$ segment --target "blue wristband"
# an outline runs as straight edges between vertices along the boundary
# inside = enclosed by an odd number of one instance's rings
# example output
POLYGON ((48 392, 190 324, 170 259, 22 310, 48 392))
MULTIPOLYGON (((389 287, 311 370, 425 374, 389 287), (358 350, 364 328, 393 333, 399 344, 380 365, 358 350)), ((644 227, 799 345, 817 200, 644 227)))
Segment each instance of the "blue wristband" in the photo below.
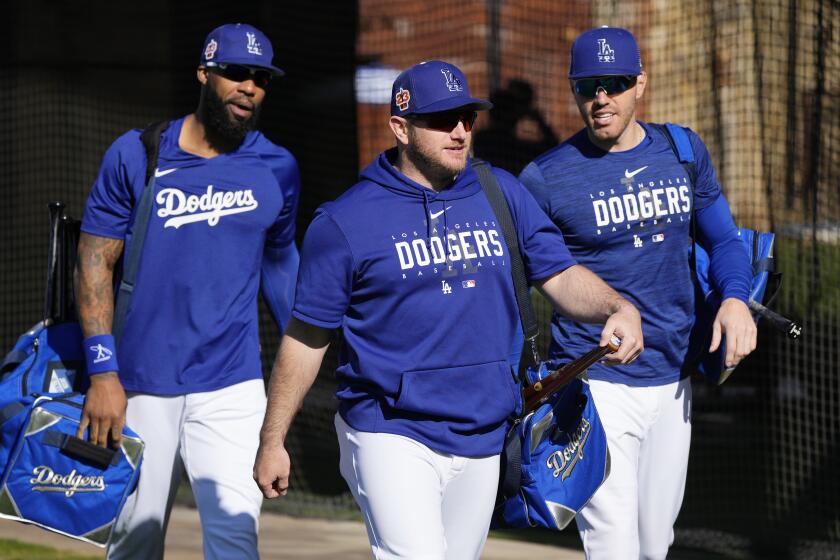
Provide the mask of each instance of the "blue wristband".
POLYGON ((115 372, 120 371, 116 357, 116 345, 114 337, 109 334, 102 334, 89 337, 84 340, 83 345, 88 375, 93 375, 108 372, 115 372))

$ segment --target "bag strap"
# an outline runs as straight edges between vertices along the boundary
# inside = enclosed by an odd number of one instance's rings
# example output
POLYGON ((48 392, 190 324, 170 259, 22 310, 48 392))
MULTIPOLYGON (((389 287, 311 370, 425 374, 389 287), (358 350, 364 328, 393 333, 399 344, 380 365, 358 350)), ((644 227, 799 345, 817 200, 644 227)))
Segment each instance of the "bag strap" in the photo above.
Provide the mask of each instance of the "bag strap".
POLYGON ((479 182, 500 226, 510 254, 511 272, 523 332, 526 340, 530 343, 534 364, 538 364, 540 360, 536 339, 539 333, 539 325, 532 309, 523 260, 519 248, 517 236, 509 206, 496 179, 487 163, 482 160, 473 159, 472 166, 477 174, 479 182))
MULTIPOLYGON (((683 166, 688 174, 691 185, 692 199, 697 177, 697 165, 692 146, 684 128, 678 125, 668 122, 664 124, 648 123, 650 127, 658 131, 667 140, 678 160, 683 166)), ((693 199, 692 201, 692 214, 690 224, 690 233, 692 241, 692 248, 690 261, 690 265, 692 272, 696 271, 696 224, 693 199)))
POLYGON ((517 421, 510 427, 506 437, 502 457, 504 458, 505 464, 500 476, 499 489, 497 493, 506 499, 513 497, 519 492, 522 481, 522 444, 521 440, 518 436, 518 427, 519 422, 517 421))
POLYGON ((4 377, 6 373, 11 371, 14 369, 27 358, 30 354, 22 350, 11 350, 5 357, 0 365, 0 378, 4 377))
POLYGON ((139 267, 139 263, 153 207, 153 191, 161 134, 169 127, 169 121, 160 121, 152 124, 145 128, 141 134, 140 139, 144 147, 147 160, 144 189, 135 213, 134 236, 130 245, 124 255, 123 272, 121 281, 118 289, 112 327, 112 333, 118 345, 122 334, 130 301, 134 288, 139 267))

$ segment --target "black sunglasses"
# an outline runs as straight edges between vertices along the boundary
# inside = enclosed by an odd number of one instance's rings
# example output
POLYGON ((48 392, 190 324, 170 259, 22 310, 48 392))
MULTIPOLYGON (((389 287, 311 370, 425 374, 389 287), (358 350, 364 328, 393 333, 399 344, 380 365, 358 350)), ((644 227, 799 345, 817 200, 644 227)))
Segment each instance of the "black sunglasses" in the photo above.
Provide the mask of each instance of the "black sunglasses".
POLYGON ((428 128, 446 132, 450 132, 457 127, 458 123, 462 122, 466 132, 470 132, 477 118, 477 112, 473 111, 449 111, 420 115, 411 115, 407 117, 412 123, 423 128, 428 128))
POLYGON ((252 80, 256 86, 265 89, 268 85, 274 75, 268 70, 260 68, 254 68, 242 65, 220 63, 208 68, 226 79, 237 82, 243 82, 248 80, 252 80))
POLYGON ((575 93, 585 98, 590 99, 596 97, 598 89, 603 89, 608 96, 624 92, 633 87, 636 83, 636 76, 620 76, 604 76, 578 79, 573 81, 573 86, 575 93))

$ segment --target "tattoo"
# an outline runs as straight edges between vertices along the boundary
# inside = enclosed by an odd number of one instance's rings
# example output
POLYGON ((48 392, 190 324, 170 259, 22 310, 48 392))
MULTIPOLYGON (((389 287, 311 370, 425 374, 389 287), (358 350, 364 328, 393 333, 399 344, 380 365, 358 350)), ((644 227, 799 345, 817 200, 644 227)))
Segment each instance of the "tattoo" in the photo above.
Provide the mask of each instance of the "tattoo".
POLYGON ((77 271, 78 282, 77 289, 77 299, 81 326, 85 337, 111 332, 114 307, 113 280, 114 267, 122 253, 124 242, 120 240, 82 233, 79 240, 78 250, 77 271))

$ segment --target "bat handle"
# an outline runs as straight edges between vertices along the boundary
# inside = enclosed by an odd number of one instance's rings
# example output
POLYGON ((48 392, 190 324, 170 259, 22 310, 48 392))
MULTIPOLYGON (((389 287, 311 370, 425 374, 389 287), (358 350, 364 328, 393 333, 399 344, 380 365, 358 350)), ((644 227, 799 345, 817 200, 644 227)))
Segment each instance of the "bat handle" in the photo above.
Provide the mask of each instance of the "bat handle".
POLYGON ((607 344, 607 348, 609 348, 610 352, 616 352, 619 348, 621 344, 622 340, 617 335, 612 335, 610 339, 607 344))
POLYGON ((798 339, 802 332, 802 326, 798 323, 787 318, 769 309, 760 303, 750 298, 748 305, 751 311, 761 318, 767 320, 773 327, 782 332, 790 339, 798 339))

